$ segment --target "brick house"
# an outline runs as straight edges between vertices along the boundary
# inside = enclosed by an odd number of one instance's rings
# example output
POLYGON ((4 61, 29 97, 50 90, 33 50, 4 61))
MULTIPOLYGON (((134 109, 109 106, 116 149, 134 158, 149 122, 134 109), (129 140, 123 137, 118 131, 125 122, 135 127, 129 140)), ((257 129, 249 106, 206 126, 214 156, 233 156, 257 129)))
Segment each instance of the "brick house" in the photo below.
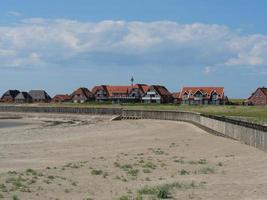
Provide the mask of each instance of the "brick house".
POLYGON ((88 89, 84 87, 81 87, 76 90, 70 95, 71 99, 74 103, 84 103, 88 101, 94 100, 94 96, 92 92, 88 89))
POLYGON ((68 102, 72 99, 71 98, 68 94, 60 94, 56 95, 53 97, 51 102, 55 103, 59 103, 68 102))
POLYGON ((17 90, 9 90, 7 91, 2 95, 1 100, 2 102, 7 103, 13 103, 15 101, 15 97, 21 92, 17 90))
POLYGON ((259 88, 257 88, 255 92, 253 92, 251 96, 247 99, 245 103, 248 105, 253 105, 266 106, 267 104, 267 88, 263 87, 259 88))
POLYGON ((181 104, 195 105, 208 104, 212 104, 217 105, 226 103, 225 102, 226 98, 224 95, 224 88, 222 87, 183 87, 182 91, 180 93, 181 104))
POLYGON ((148 86, 144 84, 134 84, 136 85, 124 86, 119 86, 107 85, 95 86, 92 90, 93 93, 95 97, 95 100, 99 102, 107 101, 118 102, 141 102, 142 97, 148 88, 148 86))
POLYGON ((145 103, 171 103, 173 102, 173 98, 172 94, 168 91, 166 87, 158 85, 151 85, 145 93, 142 98, 142 102, 145 103))
POLYGON ((172 93, 173 101, 173 103, 180 104, 182 100, 180 97, 180 92, 174 92, 176 93, 172 93))

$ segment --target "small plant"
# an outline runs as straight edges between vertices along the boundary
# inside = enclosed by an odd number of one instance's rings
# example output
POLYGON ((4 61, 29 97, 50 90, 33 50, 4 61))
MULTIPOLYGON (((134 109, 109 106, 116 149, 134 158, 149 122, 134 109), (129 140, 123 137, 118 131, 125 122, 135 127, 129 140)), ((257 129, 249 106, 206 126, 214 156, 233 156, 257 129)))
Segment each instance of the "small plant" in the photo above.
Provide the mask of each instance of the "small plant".
POLYGON ((55 179, 56 178, 52 175, 49 175, 47 178, 51 180, 55 179))
POLYGON ((109 174, 106 172, 103 173, 103 178, 106 178, 109 174))
POLYGON ((223 164, 224 163, 220 162, 216 165, 221 166, 223 166, 223 164))
POLYGON ((65 193, 69 193, 71 191, 69 189, 65 189, 64 191, 65 193))
POLYGON ((186 169, 182 169, 180 172, 180 175, 189 175, 190 173, 191 172, 184 170, 186 169))
POLYGON ((143 169, 144 168, 156 169, 157 166, 153 163, 151 162, 147 162, 143 165, 143 169))
POLYGON ((151 173, 151 170, 149 169, 143 169, 143 173, 151 173))
POLYGON ((137 169, 131 169, 126 173, 129 175, 133 176, 137 176, 139 172, 139 170, 137 169))
POLYGON ((101 170, 95 170, 94 168, 91 172, 92 175, 102 175, 103 173, 103 171, 101 170))
POLYGON ((13 195, 12 198, 12 200, 19 200, 18 196, 17 195, 13 195))
POLYGON ((119 200, 129 200, 131 199, 127 196, 122 196, 117 199, 119 200))
POLYGON ((202 169, 198 170, 198 173, 203 174, 214 174, 215 173, 215 169, 212 167, 203 167, 205 168, 200 168, 202 169))

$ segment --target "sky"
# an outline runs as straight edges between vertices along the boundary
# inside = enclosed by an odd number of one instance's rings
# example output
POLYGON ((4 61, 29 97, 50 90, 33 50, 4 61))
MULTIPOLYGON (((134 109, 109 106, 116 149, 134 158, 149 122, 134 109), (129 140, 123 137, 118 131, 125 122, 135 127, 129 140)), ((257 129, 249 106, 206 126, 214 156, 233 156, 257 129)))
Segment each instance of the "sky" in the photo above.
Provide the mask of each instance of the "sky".
POLYGON ((139 0, 28 0, 0 0, 0 94, 9 89, 18 89, 24 91, 35 89, 44 89, 52 95, 64 93, 70 93, 75 89, 82 86, 90 89, 95 85, 104 84, 125 85, 130 84, 131 76, 135 78, 135 83, 158 84, 166 86, 172 93, 178 91, 184 86, 224 86, 226 95, 230 98, 247 98, 258 87, 267 86, 267 0, 139 0))

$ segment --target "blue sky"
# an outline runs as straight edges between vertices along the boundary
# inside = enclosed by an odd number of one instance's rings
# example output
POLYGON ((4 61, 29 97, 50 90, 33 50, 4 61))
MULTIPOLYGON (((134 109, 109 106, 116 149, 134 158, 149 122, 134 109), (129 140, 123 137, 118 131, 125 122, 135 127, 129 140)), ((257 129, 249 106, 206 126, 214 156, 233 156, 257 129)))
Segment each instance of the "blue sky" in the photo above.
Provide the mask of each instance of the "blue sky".
POLYGON ((69 93, 76 88, 82 86, 90 88, 96 84, 129 84, 132 74, 137 82, 141 83, 165 85, 171 91, 178 91, 183 86, 224 86, 228 97, 245 98, 258 86, 267 86, 267 1, 261 0, 130 0, 77 0, 73 1, 53 0, 40 1, 34 0, 1 0, 0 7, 0 94, 8 89, 15 88, 22 90, 38 89, 42 88, 47 90, 52 95, 58 93, 69 93))

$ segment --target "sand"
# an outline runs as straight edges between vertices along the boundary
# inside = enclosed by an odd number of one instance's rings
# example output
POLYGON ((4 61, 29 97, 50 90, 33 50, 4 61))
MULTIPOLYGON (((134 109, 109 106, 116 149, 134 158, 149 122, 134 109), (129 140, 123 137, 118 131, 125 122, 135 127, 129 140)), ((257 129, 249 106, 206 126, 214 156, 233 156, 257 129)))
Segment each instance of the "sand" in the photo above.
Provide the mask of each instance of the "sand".
MULTIPOLYGON (((0 129, 0 198, 9 199, 15 198, 22 199, 92 199, 99 200, 128 199, 142 199, 156 199, 158 194, 157 190, 148 195, 142 188, 147 187, 151 188, 168 184, 168 197, 172 199, 199 199, 212 200, 216 199, 233 200, 260 200, 267 199, 267 158, 266 153, 233 140, 212 135, 191 124, 183 122, 148 120, 137 120, 109 121, 113 117, 101 116, 51 114, 16 114, 17 119, 11 119, 28 124, 24 126, 0 129)), ((1 114, 1 116, 11 117, 15 114, 1 114)))

